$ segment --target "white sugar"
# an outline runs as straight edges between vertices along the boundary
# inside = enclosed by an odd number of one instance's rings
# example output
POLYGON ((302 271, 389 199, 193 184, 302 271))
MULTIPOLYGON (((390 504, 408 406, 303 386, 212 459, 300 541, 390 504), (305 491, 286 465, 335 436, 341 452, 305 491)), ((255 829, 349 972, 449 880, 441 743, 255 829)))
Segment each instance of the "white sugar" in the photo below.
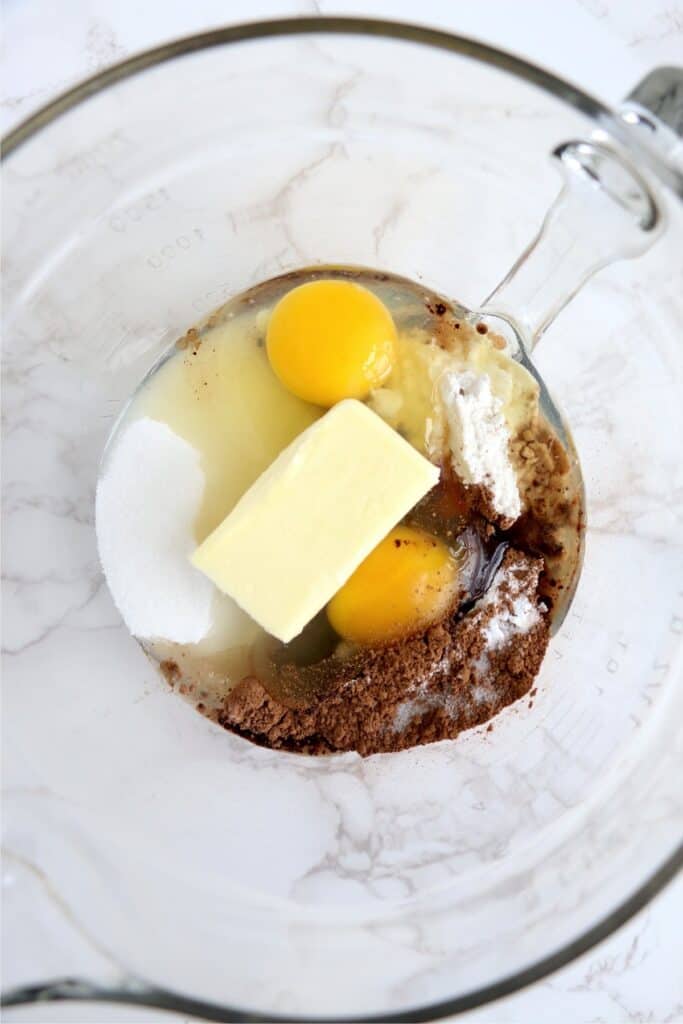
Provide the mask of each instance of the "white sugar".
POLYGON ((193 529, 201 503, 205 484, 199 453, 167 426, 147 417, 131 423, 116 441, 98 485, 96 501, 96 529, 100 558, 113 599, 131 633, 141 639, 162 639, 180 643, 197 643, 208 633, 212 624, 213 584, 187 561, 196 545, 193 529))

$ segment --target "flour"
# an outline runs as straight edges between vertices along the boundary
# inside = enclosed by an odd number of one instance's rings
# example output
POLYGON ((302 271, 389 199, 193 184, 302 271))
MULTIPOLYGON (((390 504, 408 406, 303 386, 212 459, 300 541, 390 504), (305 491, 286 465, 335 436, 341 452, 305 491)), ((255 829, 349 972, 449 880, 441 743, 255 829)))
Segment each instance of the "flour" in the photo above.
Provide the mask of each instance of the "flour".
POLYGON ((393 725, 394 731, 401 732, 417 717, 438 706, 445 706, 450 698, 438 692, 429 692, 428 683, 438 677, 447 677, 453 660, 452 655, 446 654, 428 668, 421 678, 421 682, 417 686, 412 697, 399 705, 396 712, 393 725))
POLYGON ((493 617, 484 625, 483 634, 486 645, 485 651, 477 660, 474 667, 480 676, 485 676, 490 666, 488 654, 506 647, 516 635, 527 633, 540 622, 542 613, 545 609, 544 605, 538 605, 529 598, 528 582, 522 581, 516 573, 506 568, 501 568, 496 575, 488 591, 477 603, 477 609, 482 610, 492 606, 495 610, 493 617))
POLYGON ((448 371, 441 375, 438 384, 447 422, 449 443, 454 469, 464 483, 484 486, 489 493, 495 512, 506 520, 515 521, 521 513, 521 501, 515 472, 509 457, 510 433, 502 411, 503 403, 492 391, 489 375, 466 370, 462 372, 448 371))

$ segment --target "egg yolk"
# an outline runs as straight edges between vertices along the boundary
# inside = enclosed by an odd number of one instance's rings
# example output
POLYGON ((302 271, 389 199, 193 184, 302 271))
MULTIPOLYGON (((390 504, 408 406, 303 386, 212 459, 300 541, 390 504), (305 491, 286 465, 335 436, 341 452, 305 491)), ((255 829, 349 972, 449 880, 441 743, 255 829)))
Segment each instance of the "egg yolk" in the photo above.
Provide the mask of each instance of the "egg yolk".
POLYGON ((367 557, 328 604, 327 613, 332 626, 344 639, 360 645, 379 644, 397 639, 423 629, 444 615, 456 595, 458 578, 457 559, 442 541, 422 530, 400 525, 391 531, 367 557))
POLYGON ((340 280, 320 280, 304 284, 291 290, 276 305, 268 324, 266 342, 268 358, 275 373, 287 389, 302 399, 326 407, 346 398, 362 399, 386 380, 393 366, 396 330, 391 314, 379 299, 365 287, 352 282, 340 280))

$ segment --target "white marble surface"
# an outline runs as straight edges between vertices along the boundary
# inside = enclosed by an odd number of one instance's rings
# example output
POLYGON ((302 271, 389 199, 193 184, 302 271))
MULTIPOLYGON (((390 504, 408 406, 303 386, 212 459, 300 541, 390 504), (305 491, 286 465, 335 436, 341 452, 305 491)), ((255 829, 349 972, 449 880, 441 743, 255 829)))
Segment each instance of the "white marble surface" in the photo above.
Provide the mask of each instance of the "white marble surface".
MULTIPOLYGON (((355 13, 360 7, 347 3, 241 2, 149 5, 109 0, 74 1, 68 4, 10 3, 5 7, 5 95, 2 106, 3 131, 80 77, 163 39, 234 20, 320 10, 324 13, 355 13)), ((482 5, 435 3, 420 4, 420 20, 488 38, 580 80, 586 88, 613 101, 648 67, 680 59, 683 35, 683 9, 679 4, 585 0, 556 7, 552 27, 537 17, 538 6, 532 3, 510 4, 491 3, 482 22, 482 5), (575 73, 577 48, 581 47, 580 75, 575 73)), ((682 950, 680 920, 683 913, 683 882, 679 879, 629 924, 596 949, 548 979, 505 1000, 467 1015, 471 1020, 522 1022, 532 1020, 617 1022, 626 1020, 659 1022, 683 1020, 683 987, 680 968, 682 950)), ((23 978, 30 963, 30 976, 82 973, 96 975, 107 966, 107 952, 94 946, 72 918, 65 900, 37 876, 30 885, 31 866, 7 859, 4 878, 9 906, 17 879, 22 879, 22 914, 11 917, 22 922, 6 939, 5 977, 23 978)), ((4 1020, 154 1021, 175 1018, 157 1013, 98 1007, 61 1007, 7 1011, 4 1020)), ((415 19, 412 3, 388 2, 363 4, 362 13, 415 19)))

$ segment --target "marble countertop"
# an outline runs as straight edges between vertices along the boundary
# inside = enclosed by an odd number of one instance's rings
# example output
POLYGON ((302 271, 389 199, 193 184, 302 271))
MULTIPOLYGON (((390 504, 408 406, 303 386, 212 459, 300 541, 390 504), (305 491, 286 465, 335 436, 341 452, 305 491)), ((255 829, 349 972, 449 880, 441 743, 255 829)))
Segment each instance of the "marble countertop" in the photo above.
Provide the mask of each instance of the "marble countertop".
MULTIPOLYGON (((683 0, 564 0, 550 8, 536 0, 487 0, 487 4, 423 0, 417 13, 412 0, 335 0, 202 0, 142 5, 131 0, 75 0, 57 5, 45 0, 27 0, 4 5, 5 88, 0 111, 0 129, 4 133, 49 99, 84 77, 130 54, 168 39, 230 22, 305 13, 359 13, 428 23, 485 39, 522 54, 580 83, 587 91, 616 102, 649 68, 680 61, 683 53, 683 0)), ((518 1024, 539 1020, 558 1022, 683 1022, 683 991, 681 921, 683 914, 683 877, 678 878, 636 917, 607 940, 563 970, 510 997, 465 1015, 461 1020, 518 1024)), ((62 973, 67 952, 68 974, 86 973, 99 956, 63 913, 57 895, 38 892, 20 928, 6 939, 3 957, 3 981, 24 973, 16 968, 30 960, 35 978, 62 973)), ((86 1004, 23 1008, 4 1012, 5 1021, 174 1021, 182 1018, 155 1011, 86 1004)), ((9 885, 16 866, 5 862, 3 881, 9 885)))

